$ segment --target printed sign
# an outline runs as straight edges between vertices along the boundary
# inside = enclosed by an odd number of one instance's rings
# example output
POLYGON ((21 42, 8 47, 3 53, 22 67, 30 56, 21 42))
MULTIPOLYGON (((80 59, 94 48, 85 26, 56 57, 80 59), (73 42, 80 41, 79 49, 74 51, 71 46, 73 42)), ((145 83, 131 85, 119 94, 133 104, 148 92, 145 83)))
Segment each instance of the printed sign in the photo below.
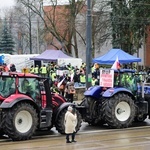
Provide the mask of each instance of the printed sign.
POLYGON ((103 70, 100 70, 100 86, 105 87, 113 87, 114 81, 114 70, 105 69, 101 69, 103 70))

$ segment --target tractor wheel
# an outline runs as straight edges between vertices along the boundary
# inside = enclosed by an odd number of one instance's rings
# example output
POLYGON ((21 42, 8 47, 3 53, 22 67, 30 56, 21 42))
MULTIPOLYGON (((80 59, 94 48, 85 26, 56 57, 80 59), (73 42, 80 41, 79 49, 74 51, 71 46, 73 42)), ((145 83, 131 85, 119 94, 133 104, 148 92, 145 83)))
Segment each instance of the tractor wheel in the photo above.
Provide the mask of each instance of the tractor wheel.
POLYGON ((0 138, 3 137, 4 133, 4 132, 1 128, 0 130, 0 138))
POLYGON ((5 132, 12 140, 17 141, 26 140, 30 139, 35 132, 36 128, 37 128, 38 120, 36 111, 30 104, 26 103, 22 103, 18 104, 11 109, 7 109, 4 111, 3 122, 3 129, 5 132))
POLYGON ((102 126, 107 123, 103 120, 99 120, 97 123, 96 120, 92 120, 94 121, 88 122, 89 125, 94 126, 102 126))
POLYGON ((83 119, 83 120, 89 124, 89 125, 96 126, 101 126, 105 124, 106 123, 101 117, 101 113, 102 115, 100 108, 101 108, 101 104, 96 100, 90 97, 85 97, 87 98, 84 98, 80 104, 80 106, 85 106, 86 108, 86 112, 84 112, 83 119))
POLYGON ((144 122, 146 120, 147 116, 147 114, 142 115, 136 116, 134 121, 137 122, 144 122))
POLYGON ((106 99, 103 106, 102 106, 104 118, 106 122, 110 127, 115 128, 125 128, 131 125, 134 120, 135 116, 135 105, 133 100, 132 99, 132 98, 125 94, 118 94, 113 97, 109 99, 106 99))
MULTIPOLYGON (((55 126, 57 131, 62 134, 65 134, 65 127, 64 122, 65 114, 67 111, 67 109, 63 109, 60 113, 58 117, 56 123, 55 121, 55 126)), ((82 121, 81 115, 78 110, 76 110, 77 118, 76 132, 80 130, 81 125, 82 121)))

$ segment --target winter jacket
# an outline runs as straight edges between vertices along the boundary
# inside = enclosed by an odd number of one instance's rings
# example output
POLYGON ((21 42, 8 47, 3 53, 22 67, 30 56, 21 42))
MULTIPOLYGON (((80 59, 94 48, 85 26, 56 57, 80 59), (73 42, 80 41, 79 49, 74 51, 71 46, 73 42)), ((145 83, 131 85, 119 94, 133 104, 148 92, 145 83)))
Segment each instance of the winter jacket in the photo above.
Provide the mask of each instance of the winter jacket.
POLYGON ((67 82, 65 90, 66 93, 71 94, 75 94, 74 82, 67 82))
POLYGON ((67 111, 65 115, 65 133, 67 134, 72 133, 76 131, 75 128, 77 124, 77 117, 75 113, 75 115, 73 114, 69 111, 67 111))

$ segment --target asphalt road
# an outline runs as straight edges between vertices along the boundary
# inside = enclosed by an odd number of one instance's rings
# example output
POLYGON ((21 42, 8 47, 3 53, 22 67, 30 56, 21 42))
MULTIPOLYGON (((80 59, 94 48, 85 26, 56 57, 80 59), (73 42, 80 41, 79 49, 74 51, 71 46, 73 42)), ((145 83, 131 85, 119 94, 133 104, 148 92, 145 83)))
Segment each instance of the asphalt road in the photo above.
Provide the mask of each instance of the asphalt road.
POLYGON ((52 130, 48 132, 49 131, 38 132, 36 136, 34 136, 31 140, 25 141, 14 142, 6 137, 2 139, 0 139, 0 150, 149 150, 150 148, 150 121, 146 120, 145 122, 141 123, 134 123, 132 127, 124 129, 110 129, 106 126, 100 127, 96 127, 90 126, 86 123, 83 122, 82 125, 81 130, 77 133, 76 137, 77 143, 72 143, 68 144, 65 139, 65 135, 61 135, 54 129, 56 128, 52 128, 52 130))

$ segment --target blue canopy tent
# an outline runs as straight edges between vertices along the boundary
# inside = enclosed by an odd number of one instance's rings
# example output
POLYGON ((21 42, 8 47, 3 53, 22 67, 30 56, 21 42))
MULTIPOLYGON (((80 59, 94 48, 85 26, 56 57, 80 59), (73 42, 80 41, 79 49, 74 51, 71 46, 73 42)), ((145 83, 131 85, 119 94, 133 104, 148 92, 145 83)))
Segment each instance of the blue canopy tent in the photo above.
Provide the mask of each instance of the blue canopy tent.
POLYGON ((141 62, 141 59, 131 55, 127 53, 120 49, 111 49, 110 51, 102 56, 95 58, 91 61, 94 63, 103 64, 113 64, 117 58, 118 57, 119 62, 122 64, 130 63, 135 62, 141 62))

